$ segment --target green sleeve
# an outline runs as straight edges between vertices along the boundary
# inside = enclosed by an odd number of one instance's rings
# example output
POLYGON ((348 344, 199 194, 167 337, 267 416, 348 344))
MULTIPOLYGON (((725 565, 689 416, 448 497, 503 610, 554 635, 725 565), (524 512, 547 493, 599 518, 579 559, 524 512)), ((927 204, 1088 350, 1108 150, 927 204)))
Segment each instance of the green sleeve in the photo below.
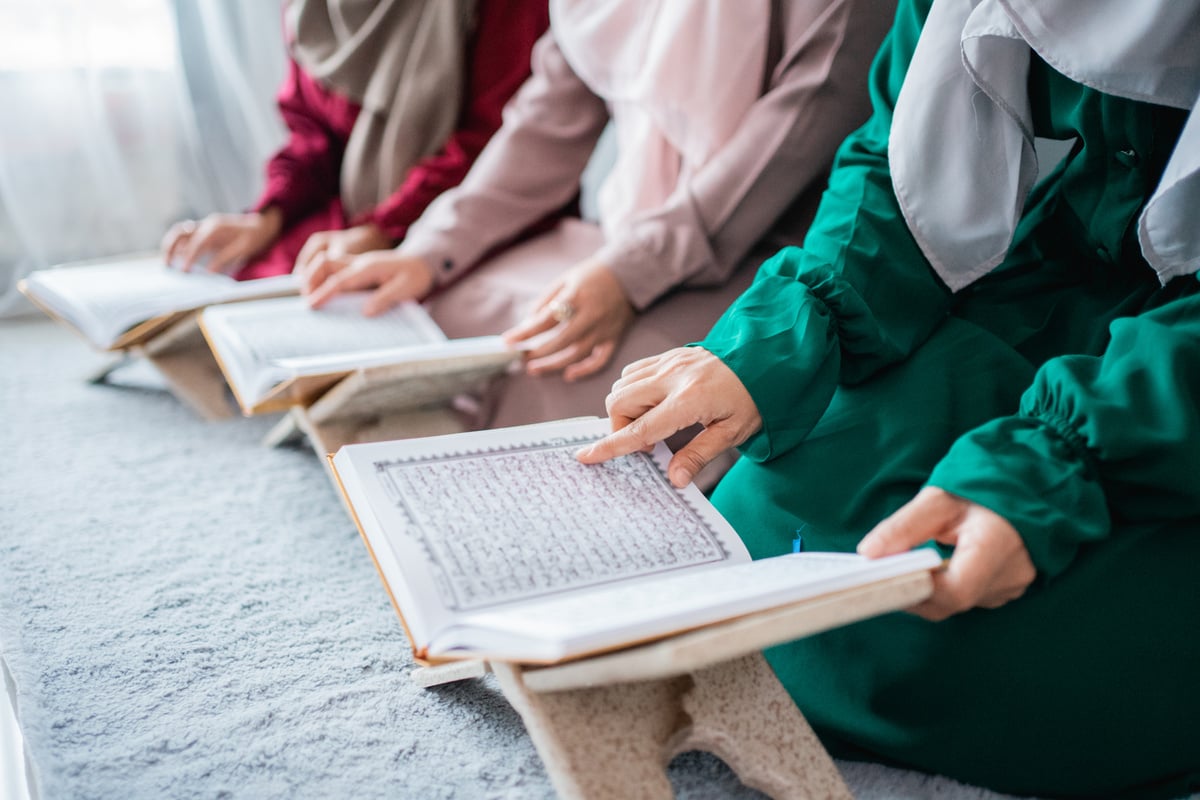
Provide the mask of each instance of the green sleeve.
POLYGON ((741 447, 747 458, 767 461, 799 444, 824 412, 838 383, 854 384, 905 357, 926 338, 945 314, 951 299, 909 233, 893 193, 887 158, 887 145, 894 103, 932 0, 901 1, 893 27, 871 69, 870 88, 873 116, 839 148, 827 190, 802 248, 787 248, 763 264, 753 284, 723 315, 700 345, 722 359, 746 386, 762 416, 764 427, 741 447))
POLYGON ((1037 568, 1047 578, 1061 573, 1070 564, 1081 545, 1108 537, 1114 524, 1200 517, 1200 332, 1200 294, 1192 294, 1137 317, 1120 319, 1111 324, 1111 341, 1102 356, 1063 356, 1045 363, 1022 398, 1018 415, 994 420, 962 436, 934 470, 928 482, 998 512, 1018 529, 1037 568))

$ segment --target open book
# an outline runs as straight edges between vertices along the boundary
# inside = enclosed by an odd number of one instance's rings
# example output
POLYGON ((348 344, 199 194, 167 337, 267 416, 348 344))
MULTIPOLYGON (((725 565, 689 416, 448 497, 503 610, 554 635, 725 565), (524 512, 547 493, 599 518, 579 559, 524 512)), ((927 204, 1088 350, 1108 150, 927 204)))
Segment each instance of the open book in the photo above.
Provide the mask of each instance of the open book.
POLYGON ((344 446, 330 458, 338 483, 405 626, 416 657, 424 659, 480 658, 527 663, 550 663, 637 644, 757 612, 939 566, 940 556, 926 549, 873 561, 851 554, 801 553, 752 562, 737 534, 693 485, 679 491, 669 484, 665 471, 670 454, 661 443, 653 453, 637 453, 592 467, 576 462, 574 451, 608 432, 608 420, 588 419, 437 437, 344 446))
POLYGON ((397 386, 390 391, 390 402, 398 409, 445 399, 465 390, 483 373, 502 371, 519 356, 497 336, 449 340, 420 304, 406 302, 377 317, 364 317, 360 311, 367 293, 349 293, 335 297, 320 310, 310 309, 306 300, 297 296, 207 308, 201 316, 200 325, 244 414, 253 414, 307 404, 350 373, 371 367, 389 367, 389 380, 401 385, 406 374, 414 378, 407 392, 397 386))
POLYGON ((210 305, 256 298, 296 294, 300 286, 293 275, 239 282, 228 276, 202 271, 184 272, 166 267, 159 254, 130 260, 89 263, 35 271, 19 283, 18 287, 35 305, 79 331, 94 346, 103 350, 120 350, 143 343, 189 313, 210 305))

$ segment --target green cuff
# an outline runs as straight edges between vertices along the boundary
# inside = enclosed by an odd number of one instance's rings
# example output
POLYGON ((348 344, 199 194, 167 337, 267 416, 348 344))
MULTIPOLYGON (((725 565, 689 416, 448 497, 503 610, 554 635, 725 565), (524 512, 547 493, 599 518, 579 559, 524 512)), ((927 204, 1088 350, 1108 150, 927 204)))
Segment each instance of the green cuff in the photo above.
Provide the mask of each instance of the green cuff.
POLYGON ((738 449, 753 461, 766 461, 788 451, 802 442, 827 408, 837 383, 840 356, 829 309, 801 282, 778 276, 760 277, 718 321, 699 345, 721 359, 737 376, 754 400, 763 421, 763 427, 738 449))
POLYGON ((960 437, 934 469, 927 483, 993 510, 1011 523, 1020 533, 1033 562, 1044 577, 1055 577, 1069 566, 1081 545, 1107 537, 1111 524, 1106 499, 1091 458, 1076 435, 1051 421, 1028 417, 1006 417, 992 421, 960 437))

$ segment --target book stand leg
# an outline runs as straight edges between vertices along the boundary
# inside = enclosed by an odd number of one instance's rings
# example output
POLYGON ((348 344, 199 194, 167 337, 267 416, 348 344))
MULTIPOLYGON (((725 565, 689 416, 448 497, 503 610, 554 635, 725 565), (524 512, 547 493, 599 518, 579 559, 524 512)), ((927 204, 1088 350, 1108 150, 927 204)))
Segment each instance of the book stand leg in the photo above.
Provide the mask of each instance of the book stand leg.
POLYGON ((147 357, 164 377, 172 394, 203 419, 212 421, 230 418, 235 415, 225 392, 225 385, 219 371, 214 372, 207 367, 216 367, 215 362, 204 363, 205 354, 198 351, 194 353, 175 353, 151 355, 147 357))
POLYGON ((145 358, 152 363, 165 380, 170 393, 204 419, 209 421, 229 418, 234 414, 226 392, 224 378, 200 330, 196 316, 192 315, 175 323, 144 343, 116 353, 114 357, 89 375, 86 380, 92 384, 104 384, 113 372, 140 357, 145 358))
POLYGON ((723 759, 745 784, 776 798, 852 798, 834 763, 762 657, 756 653, 678 676, 644 681, 540 692, 528 687, 524 667, 494 662, 491 666, 507 699, 520 714, 561 798, 669 798, 674 796, 664 768, 676 754, 696 749, 708 751, 723 759))
POLYGON ((274 446, 289 441, 300 433, 306 434, 320 458, 346 444, 420 437, 463 432, 466 428, 462 416, 452 408, 453 398, 476 389, 510 365, 515 356, 505 351, 439 361, 403 363, 358 369, 337 382, 311 402, 298 400, 289 413, 289 421, 282 422, 263 439, 265 445, 274 446))
POLYGON ((933 587, 929 572, 904 575, 723 622, 647 644, 546 667, 479 661, 451 662, 417 669, 412 678, 424 688, 476 676, 489 669, 494 672, 508 701, 518 710, 560 796, 571 798, 668 798, 672 795, 664 767, 676 754, 697 748, 720 756, 746 784, 776 798, 852 798, 836 767, 760 653, 766 647, 911 606, 929 597, 933 587))
MULTIPOLYGON (((476 383, 482 370, 461 374, 447 387, 447 378, 419 377, 408 374, 395 375, 387 368, 361 369, 342 380, 309 405, 293 405, 287 416, 268 433, 262 442, 268 446, 277 446, 304 434, 321 459, 347 444, 419 437, 462 432, 465 428, 462 419, 449 405, 454 389, 476 383)), ((496 370, 493 365, 484 369, 496 370)))
POLYGON ((459 416, 447 407, 411 409, 381 416, 356 416, 321 418, 316 406, 308 408, 296 406, 262 439, 266 446, 277 446, 296 439, 302 434, 307 438, 316 454, 322 459, 347 444, 410 438, 462 432, 464 427, 459 416))
POLYGON ((279 420, 267 433, 260 442, 265 446, 271 448, 279 447, 299 440, 304 434, 297 419, 298 406, 284 414, 279 420))
POLYGON ((166 380, 170 392, 202 418, 210 421, 229 418, 234 414, 226 390, 225 379, 199 328, 198 315, 193 314, 175 323, 133 351, 137 355, 147 358, 166 380))
POLYGON ((87 375, 86 380, 88 384, 104 384, 112 373, 133 361, 133 356, 127 351, 122 350, 115 353, 102 365, 87 375))

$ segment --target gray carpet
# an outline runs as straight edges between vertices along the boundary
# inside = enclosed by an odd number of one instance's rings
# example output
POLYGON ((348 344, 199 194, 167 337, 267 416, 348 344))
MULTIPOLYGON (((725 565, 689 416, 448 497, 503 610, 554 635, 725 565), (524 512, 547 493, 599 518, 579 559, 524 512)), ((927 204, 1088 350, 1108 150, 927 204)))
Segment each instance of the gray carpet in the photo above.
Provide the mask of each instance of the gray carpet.
MULTIPOLYGON (((41 319, 0 323, 0 651, 11 672, 26 746, 42 798, 544 798, 554 793, 520 721, 489 678, 424 692, 409 683, 409 648, 368 556, 317 460, 307 448, 265 450, 257 444, 272 420, 255 419, 203 424, 165 393, 151 389, 88 386, 81 377, 102 360, 69 332, 41 319)), ((863 764, 840 764, 858 798, 999 798, 946 779, 863 764)), ((669 770, 681 798, 757 797, 714 757, 685 753, 669 770)))

